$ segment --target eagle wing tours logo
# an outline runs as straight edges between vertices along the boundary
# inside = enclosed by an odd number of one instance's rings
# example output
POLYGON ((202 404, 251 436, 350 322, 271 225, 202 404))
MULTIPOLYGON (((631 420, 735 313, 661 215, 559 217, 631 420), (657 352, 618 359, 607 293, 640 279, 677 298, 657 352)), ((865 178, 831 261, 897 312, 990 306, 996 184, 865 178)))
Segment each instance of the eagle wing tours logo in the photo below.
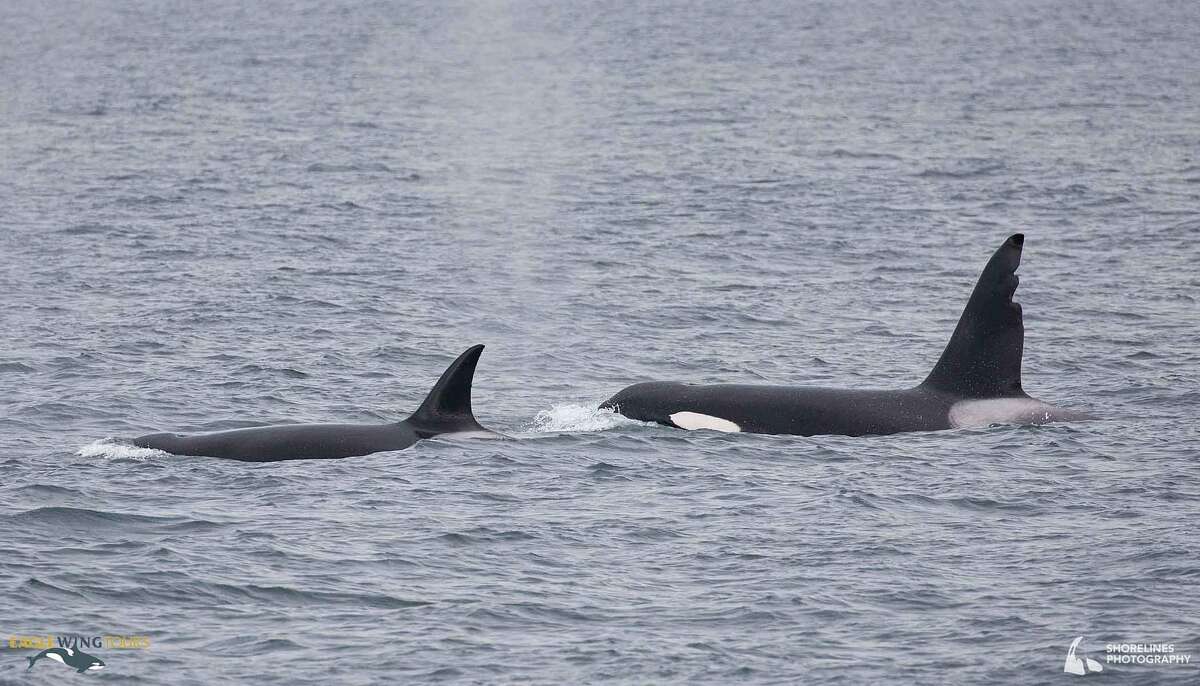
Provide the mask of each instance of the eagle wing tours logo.
POLYGON ((1150 643, 1118 642, 1105 644, 1103 663, 1086 655, 1082 647, 1083 636, 1079 636, 1072 641, 1068 649, 1063 669, 1064 673, 1082 676, 1104 671, 1104 665, 1136 665, 1157 666, 1190 665, 1191 654, 1178 651, 1174 643, 1150 643))
POLYGON ((41 661, 56 662, 76 670, 79 673, 94 673, 106 668, 106 661, 84 650, 97 650, 146 649, 150 647, 150 639, 144 636, 108 635, 89 636, 72 634, 54 636, 50 635, 9 635, 6 647, 13 650, 36 650, 36 654, 25 656, 28 661, 27 671, 32 669, 41 661))

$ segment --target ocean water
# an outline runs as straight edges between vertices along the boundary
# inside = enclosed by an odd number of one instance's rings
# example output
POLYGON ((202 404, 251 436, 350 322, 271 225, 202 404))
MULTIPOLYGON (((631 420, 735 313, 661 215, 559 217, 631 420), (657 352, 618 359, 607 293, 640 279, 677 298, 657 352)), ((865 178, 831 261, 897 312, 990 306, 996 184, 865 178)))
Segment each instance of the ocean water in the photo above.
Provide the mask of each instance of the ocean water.
POLYGON ((1200 308, 1200 5, 1194 2, 570 2, 132 2, 0 4, 0 684, 47 684, 86 679, 128 684, 1060 683, 1070 641, 1104 664, 1109 643, 1169 643, 1190 665, 1105 664, 1102 683, 1195 683, 1200 676, 1200 454, 1200 308), (936 360, 988 255, 1015 231, 1027 234, 1019 294, 1026 320, 1025 388, 1040 399, 1097 413, 1098 421, 855 438, 727 435, 642 425, 595 409, 622 386, 647 379, 897 388, 920 380, 936 360), (514 441, 428 440, 405 451, 334 461, 247 464, 127 449, 117 441, 154 430, 208 430, 282 421, 398 421, 414 409, 447 363, 472 343, 486 343, 473 394, 478 420, 514 441), (147 637, 149 648, 89 647, 108 667, 85 677, 6 643, 11 636, 147 637))

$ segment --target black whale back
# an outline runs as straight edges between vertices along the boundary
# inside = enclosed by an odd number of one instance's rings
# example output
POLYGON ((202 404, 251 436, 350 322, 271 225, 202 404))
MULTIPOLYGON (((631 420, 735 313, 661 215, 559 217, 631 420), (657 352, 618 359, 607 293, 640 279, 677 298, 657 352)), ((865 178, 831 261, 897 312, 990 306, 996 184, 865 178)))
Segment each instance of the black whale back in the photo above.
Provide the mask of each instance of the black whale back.
POLYGON ((1011 300, 1019 282, 1015 272, 1020 263, 1024 234, 1014 234, 995 252, 984 269, 960 318, 954 333, 937 363, 920 387, 970 398, 1007 397, 1025 397, 1021 382, 1021 370, 1024 333, 1021 306, 1011 300))
POLYGON ((491 433, 477 422, 472 412, 471 391, 474 373, 484 345, 475 345, 464 352, 446 369, 417 411, 405 421, 421 438, 428 438, 439 434, 478 431, 491 433))
POLYGON ((479 425, 472 414, 470 394, 473 376, 483 345, 476 345, 464 352, 444 372, 416 413, 404 421, 385 424, 287 424, 251 427, 190 435, 171 433, 150 434, 133 439, 133 445, 182 455, 207 456, 257 462, 299 459, 335 459, 407 448, 421 439, 448 433, 483 432, 492 434, 479 425))
POLYGON ((928 377, 918 386, 899 390, 864 390, 795 386, 645 382, 626 387, 600 405, 630 418, 679 428, 801 435, 875 435, 1014 422, 1031 423, 1092 418, 1086 413, 1066 411, 1030 398, 1022 389, 1021 370, 1024 336, 1021 307, 1013 302, 1024 237, 1017 233, 1006 239, 985 266, 950 339, 928 377))

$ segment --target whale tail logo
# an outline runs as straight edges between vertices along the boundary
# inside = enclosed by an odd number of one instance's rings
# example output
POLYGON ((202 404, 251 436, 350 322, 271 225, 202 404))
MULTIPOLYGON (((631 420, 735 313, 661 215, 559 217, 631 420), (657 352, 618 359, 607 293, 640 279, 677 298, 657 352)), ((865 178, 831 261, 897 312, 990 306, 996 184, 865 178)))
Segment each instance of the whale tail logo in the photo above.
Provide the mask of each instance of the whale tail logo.
POLYGON ((471 401, 471 390, 474 373, 484 345, 475 345, 464 352, 447 368, 416 412, 406 420, 421 438, 427 438, 441 434, 478 431, 488 432, 473 416, 471 401))
POLYGON ((1019 282, 1015 272, 1020 263, 1024 238, 1023 234, 1014 234, 1008 238, 993 255, 982 272, 950 340, 932 371, 921 385, 971 398, 1025 397, 1021 382, 1021 371, 1024 332, 1021 306, 1011 300, 1019 282))
POLYGON ((1064 666, 1064 673, 1079 675, 1084 675, 1103 671, 1103 665, 1096 660, 1086 657, 1086 655, 1081 656, 1077 654, 1077 649, 1083 640, 1083 636, 1078 636, 1070 645, 1067 654, 1064 666))

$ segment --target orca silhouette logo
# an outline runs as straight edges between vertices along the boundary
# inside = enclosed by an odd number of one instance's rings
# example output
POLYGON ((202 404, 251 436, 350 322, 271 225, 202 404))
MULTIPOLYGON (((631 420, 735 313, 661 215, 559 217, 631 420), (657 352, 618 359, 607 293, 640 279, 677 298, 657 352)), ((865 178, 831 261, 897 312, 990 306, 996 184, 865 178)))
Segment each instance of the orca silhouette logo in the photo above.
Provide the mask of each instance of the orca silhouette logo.
POLYGON ((75 669, 79 673, 95 672, 101 670, 105 667, 105 663, 99 658, 70 647, 56 647, 43 650, 32 657, 27 657, 29 664, 26 671, 31 670, 40 658, 58 662, 75 669))
POLYGON ((1064 673, 1079 675, 1084 675, 1103 671, 1103 665, 1097 661, 1083 655, 1083 651, 1079 650, 1080 655, 1077 655, 1077 649, 1083 640, 1083 636, 1078 636, 1070 645, 1067 654, 1064 666, 1064 673))

